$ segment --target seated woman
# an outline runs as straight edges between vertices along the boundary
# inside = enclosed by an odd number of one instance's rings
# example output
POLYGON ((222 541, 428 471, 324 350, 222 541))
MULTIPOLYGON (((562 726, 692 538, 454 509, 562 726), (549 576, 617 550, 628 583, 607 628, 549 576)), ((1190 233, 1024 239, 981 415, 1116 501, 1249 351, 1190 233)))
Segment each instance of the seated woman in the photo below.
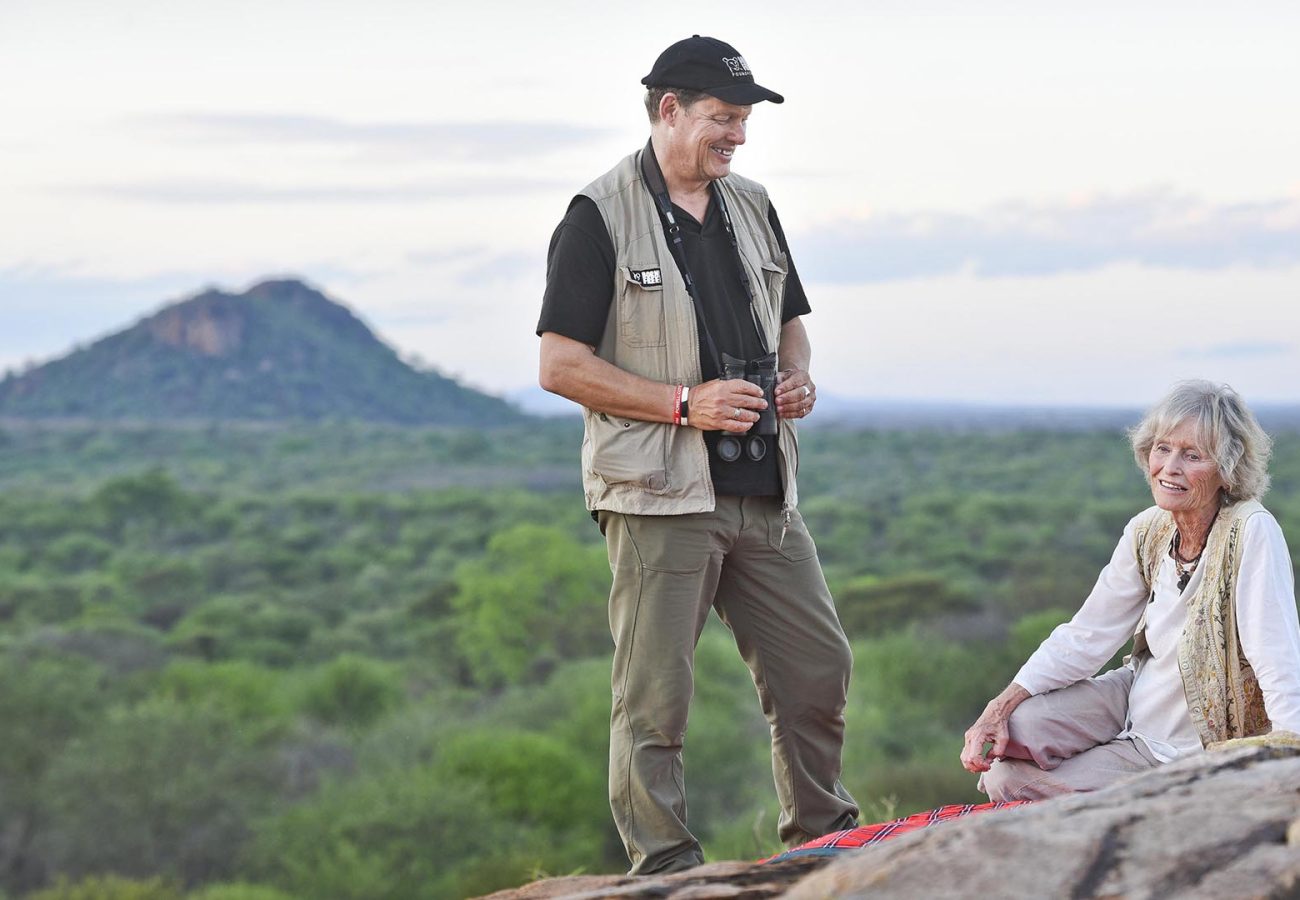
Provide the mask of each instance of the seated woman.
POLYGON ((1278 731, 1300 732, 1300 633, 1290 556, 1278 522, 1258 501, 1267 488, 1270 441, 1236 392, 1201 380, 1179 383, 1130 434, 1136 460, 1147 477, 1156 505, 1131 520, 1094 588, 1073 618, 1055 629, 965 734, 962 763, 971 772, 982 772, 980 787, 993 801, 1040 799, 1066 792, 1098 790, 1127 775, 1200 752, 1210 743, 1278 731), (1125 666, 1091 678, 1132 636, 1135 644, 1125 666))

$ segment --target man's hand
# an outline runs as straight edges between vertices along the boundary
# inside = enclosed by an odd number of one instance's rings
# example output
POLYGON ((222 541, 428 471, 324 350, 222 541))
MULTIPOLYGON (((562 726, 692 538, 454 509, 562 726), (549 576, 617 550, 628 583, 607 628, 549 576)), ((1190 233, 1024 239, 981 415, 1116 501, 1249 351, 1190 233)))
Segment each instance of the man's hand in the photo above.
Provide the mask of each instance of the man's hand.
POLYGON ((689 425, 705 431, 747 432, 759 419, 759 411, 767 408, 761 388, 742 379, 714 379, 691 388, 689 398, 689 425))
POLYGON ((788 419, 803 418, 811 412, 816 401, 816 391, 808 373, 811 357, 811 349, 807 334, 800 317, 793 317, 782 326, 778 355, 784 368, 777 373, 777 383, 774 396, 778 417, 788 419))
POLYGON ((778 416, 782 418, 803 418, 811 412, 816 401, 816 391, 807 371, 800 369, 787 369, 777 373, 778 384, 775 389, 775 399, 778 416))

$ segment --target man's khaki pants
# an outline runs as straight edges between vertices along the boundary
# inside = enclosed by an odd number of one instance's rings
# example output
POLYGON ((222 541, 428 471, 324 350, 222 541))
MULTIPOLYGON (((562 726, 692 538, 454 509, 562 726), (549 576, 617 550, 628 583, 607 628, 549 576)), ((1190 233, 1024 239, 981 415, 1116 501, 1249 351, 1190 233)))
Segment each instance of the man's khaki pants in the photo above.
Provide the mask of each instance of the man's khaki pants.
POLYGON ((699 843, 688 828, 682 752, 693 688, 694 650, 712 606, 731 631, 756 685, 763 712, 771 726, 774 779, 781 808, 779 835, 791 845, 856 824, 858 807, 840 783, 845 700, 852 658, 818 562, 815 547, 797 511, 786 528, 779 498, 718 496, 715 512, 672 516, 633 516, 602 511, 598 517, 606 538, 613 579, 609 610, 615 644, 610 759, 610 796, 613 815, 632 864, 631 875, 682 869, 703 862, 699 843))

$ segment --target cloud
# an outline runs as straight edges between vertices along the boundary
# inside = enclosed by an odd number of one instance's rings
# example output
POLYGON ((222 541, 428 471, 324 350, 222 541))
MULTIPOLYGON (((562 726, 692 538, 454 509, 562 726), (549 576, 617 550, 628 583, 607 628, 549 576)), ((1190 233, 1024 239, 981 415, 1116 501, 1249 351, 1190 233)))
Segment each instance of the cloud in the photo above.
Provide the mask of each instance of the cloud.
POLYGON ((48 265, 22 263, 0 269, 0 360, 6 367, 46 360, 67 352, 74 341, 88 342, 127 325, 144 313, 160 306, 163 300, 193 289, 205 281, 194 273, 166 272, 133 279, 77 275, 75 263, 48 265))
POLYGON ((457 279, 460 284, 466 286, 478 286, 511 280, 525 274, 535 273, 540 283, 545 263, 541 255, 534 253, 506 253, 484 260, 461 272, 457 279))
POLYGON ((1239 341, 1182 349, 1178 355, 1185 358, 1236 359, 1248 359, 1267 358, 1291 355, 1296 349, 1294 344, 1278 341, 1239 341))
POLYGON ((1131 263, 1155 268, 1209 270, 1241 265, 1265 268, 1300 264, 1300 200, 1290 198, 1255 204, 1213 205, 1184 194, 1162 189, 1126 195, 1094 197, 1050 206, 1010 202, 973 215, 934 213, 881 215, 827 226, 801 235, 794 245, 795 259, 806 280, 833 283, 881 282, 968 272, 981 277, 1027 277, 1096 270, 1114 264, 1131 263))
POLYGON ((440 181, 418 181, 386 185, 271 185, 248 181, 220 181, 205 179, 183 179, 48 187, 49 191, 148 203, 213 205, 310 204, 421 204, 451 199, 550 191, 568 187, 568 182, 528 177, 459 178, 440 181))
MULTIPOLYGON (((102 309, 112 309, 122 302, 129 302, 144 297, 160 302, 170 293, 194 288, 205 280, 195 272, 169 271, 153 273, 135 278, 124 278, 84 274, 79 260, 53 263, 21 262, 7 266, 0 266, 0 296, 4 299, 0 311, 5 322, 27 318, 41 319, 52 310, 67 307, 93 312, 102 309)), ((8 337, 3 328, 0 335, 8 337)))
POLYGON ((426 249, 408 252, 405 256, 406 261, 418 266, 439 266, 460 261, 486 252, 488 248, 481 246, 457 246, 448 248, 426 249))
POLYGON ((464 287, 479 287, 513 280, 525 275, 535 275, 540 281, 545 270, 545 255, 539 250, 502 252, 496 247, 488 245, 463 245, 444 249, 427 249, 408 252, 404 258, 418 267, 443 270, 458 285, 464 287))
MULTIPOLYGON (((87 274, 79 262, 42 263, 22 262, 0 267, 0 368, 46 360, 65 354, 76 344, 88 343, 127 327, 160 308, 211 288, 244 290, 246 286, 273 276, 274 268, 266 266, 215 274, 179 269, 129 276, 87 274)), ((326 262, 304 266, 281 277, 303 278, 318 284, 363 280, 365 274, 326 262)))
POLYGON ((130 125, 139 124, 185 142, 322 146, 346 149, 393 158, 477 161, 511 159, 526 155, 534 157, 608 136, 611 130, 559 123, 510 120, 478 122, 353 122, 318 116, 267 114, 215 114, 185 113, 133 117, 127 120, 130 125))

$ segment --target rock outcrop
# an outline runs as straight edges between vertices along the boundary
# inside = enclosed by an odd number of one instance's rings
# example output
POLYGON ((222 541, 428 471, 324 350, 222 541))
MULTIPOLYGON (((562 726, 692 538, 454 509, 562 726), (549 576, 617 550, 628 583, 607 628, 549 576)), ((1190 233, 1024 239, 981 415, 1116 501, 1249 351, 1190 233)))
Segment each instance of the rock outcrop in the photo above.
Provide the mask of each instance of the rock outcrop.
POLYGON ((882 844, 829 857, 797 857, 770 865, 731 862, 706 865, 687 872, 658 877, 584 876, 552 879, 492 895, 493 900, 593 900, 604 897, 693 899, 786 897, 799 900, 830 898, 1095 898, 1300 898, 1300 749, 1256 746, 1218 752, 1166 766, 1101 792, 1064 797, 1029 806, 972 816, 916 832, 882 844))

